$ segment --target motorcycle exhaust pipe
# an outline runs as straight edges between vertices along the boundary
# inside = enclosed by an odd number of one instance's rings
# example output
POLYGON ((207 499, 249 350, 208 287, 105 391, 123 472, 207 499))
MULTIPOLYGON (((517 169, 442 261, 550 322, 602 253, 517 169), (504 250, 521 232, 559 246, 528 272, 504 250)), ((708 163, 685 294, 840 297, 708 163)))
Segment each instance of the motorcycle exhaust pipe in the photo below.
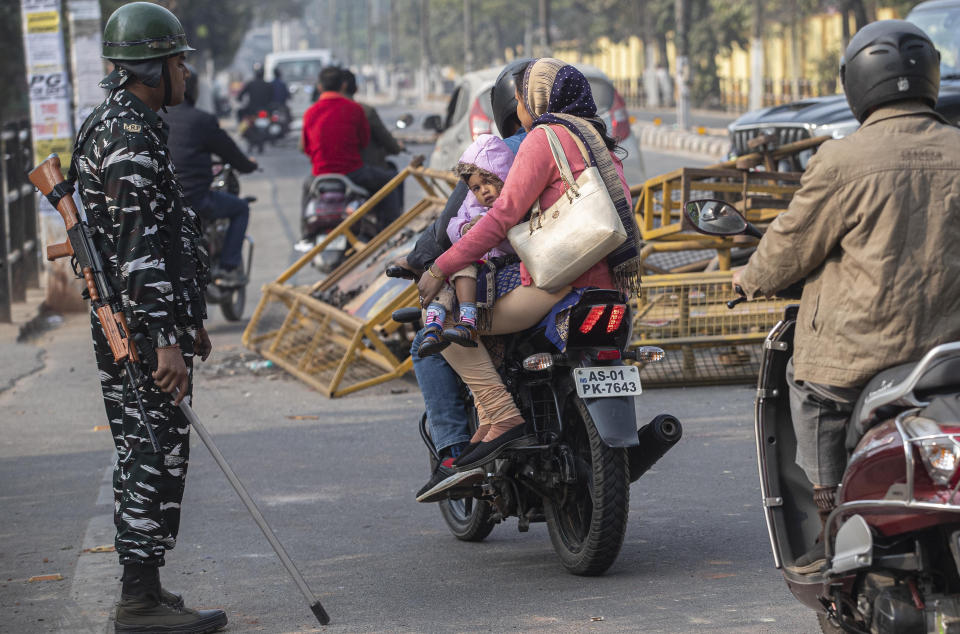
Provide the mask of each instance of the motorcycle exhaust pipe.
POLYGON ((628 454, 630 481, 632 483, 636 481, 645 473, 670 449, 682 438, 682 425, 677 418, 669 414, 660 414, 638 431, 639 446, 627 448, 628 454))

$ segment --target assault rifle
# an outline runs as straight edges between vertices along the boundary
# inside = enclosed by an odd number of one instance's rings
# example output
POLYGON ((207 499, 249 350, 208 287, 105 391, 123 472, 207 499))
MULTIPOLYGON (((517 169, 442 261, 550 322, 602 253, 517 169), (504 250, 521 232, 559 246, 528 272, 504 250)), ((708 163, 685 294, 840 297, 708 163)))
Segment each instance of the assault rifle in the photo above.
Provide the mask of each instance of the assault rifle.
POLYGON ((67 230, 68 240, 61 243, 48 245, 46 251, 48 262, 71 256, 74 272, 85 280, 86 290, 116 363, 122 365, 133 388, 143 423, 147 431, 154 453, 160 453, 161 449, 146 413, 139 390, 145 378, 138 366, 139 358, 137 348, 132 339, 119 294, 115 291, 105 273, 102 260, 93 243, 90 229, 85 218, 81 216, 72 196, 74 191, 73 183, 63 179, 58 154, 52 154, 28 174, 29 179, 60 214, 67 230))

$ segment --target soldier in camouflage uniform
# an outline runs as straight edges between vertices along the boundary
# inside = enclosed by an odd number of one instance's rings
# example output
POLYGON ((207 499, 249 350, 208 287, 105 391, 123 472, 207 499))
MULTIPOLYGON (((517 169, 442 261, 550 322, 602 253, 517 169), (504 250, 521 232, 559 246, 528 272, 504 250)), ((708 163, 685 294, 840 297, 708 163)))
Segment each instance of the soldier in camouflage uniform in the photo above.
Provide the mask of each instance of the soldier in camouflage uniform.
POLYGON ((109 19, 104 31, 103 56, 115 64, 113 72, 99 85, 111 92, 82 125, 76 144, 72 167, 96 246, 104 261, 106 272, 122 298, 125 313, 132 331, 145 333, 157 350, 157 369, 142 368, 153 380, 140 388, 130 385, 121 366, 116 365, 95 313, 92 317, 94 346, 106 410, 118 455, 113 478, 115 500, 116 548, 125 571, 114 623, 117 632, 211 632, 227 624, 226 614, 219 610, 196 611, 185 608, 181 597, 160 588, 158 569, 163 565, 165 552, 175 546, 189 453, 189 422, 176 404, 192 395, 192 363, 195 353, 205 360, 212 347, 203 325, 205 315, 204 292, 208 270, 198 216, 185 204, 166 146, 168 128, 155 111, 182 102, 186 77, 184 54, 190 50, 182 27, 172 12, 151 3, 141 2, 121 6, 109 19), (143 420, 133 392, 139 388, 148 420, 143 420), (155 453, 145 425, 151 426, 162 451, 155 453))

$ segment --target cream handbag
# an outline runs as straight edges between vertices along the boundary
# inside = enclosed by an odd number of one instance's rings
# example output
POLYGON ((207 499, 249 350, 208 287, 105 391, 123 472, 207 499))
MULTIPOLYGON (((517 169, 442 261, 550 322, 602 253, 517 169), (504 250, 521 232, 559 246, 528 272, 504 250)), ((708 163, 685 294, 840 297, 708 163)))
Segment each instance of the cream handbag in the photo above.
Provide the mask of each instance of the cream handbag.
MULTIPOLYGON (((509 229, 507 238, 530 274, 536 286, 549 292, 555 292, 570 284, 626 240, 627 234, 597 166, 588 166, 575 180, 557 134, 548 126, 544 126, 550 148, 566 188, 560 199, 546 210, 541 210, 538 198, 531 211, 530 220, 509 229)), ((586 157, 580 141, 574 137, 582 153, 586 157)))

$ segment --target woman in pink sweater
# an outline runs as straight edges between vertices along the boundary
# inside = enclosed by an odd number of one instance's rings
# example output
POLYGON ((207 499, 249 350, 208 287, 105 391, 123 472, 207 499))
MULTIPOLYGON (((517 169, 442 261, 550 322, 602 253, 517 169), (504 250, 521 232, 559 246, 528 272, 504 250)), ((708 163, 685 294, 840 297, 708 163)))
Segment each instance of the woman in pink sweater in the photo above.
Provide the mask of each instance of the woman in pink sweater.
MULTIPOLYGON (((596 116, 596 107, 588 81, 577 69, 559 60, 543 57, 530 63, 517 77, 518 117, 529 133, 521 145, 499 197, 483 218, 432 265, 419 284, 422 305, 426 306, 434 298, 447 277, 471 263, 505 239, 509 229, 522 222, 536 199, 545 210, 562 197, 565 187, 548 144, 546 133, 537 126, 550 125, 556 131, 575 178, 589 165, 597 165, 628 234, 626 242, 581 275, 570 286, 552 293, 534 286, 522 262, 512 284, 509 276, 497 275, 495 299, 488 325, 480 333, 496 335, 523 331, 539 323, 561 301, 572 306, 586 288, 618 288, 625 293, 639 291, 639 234, 621 164, 613 152, 617 144, 605 134, 605 126, 596 116)), ((477 405, 480 425, 464 455, 453 464, 460 470, 474 468, 487 462, 507 448, 529 444, 532 438, 526 431, 523 418, 501 380, 483 343, 475 348, 453 346, 443 351, 444 357, 471 389, 477 405)), ((563 350, 565 338, 555 342, 563 350)))

